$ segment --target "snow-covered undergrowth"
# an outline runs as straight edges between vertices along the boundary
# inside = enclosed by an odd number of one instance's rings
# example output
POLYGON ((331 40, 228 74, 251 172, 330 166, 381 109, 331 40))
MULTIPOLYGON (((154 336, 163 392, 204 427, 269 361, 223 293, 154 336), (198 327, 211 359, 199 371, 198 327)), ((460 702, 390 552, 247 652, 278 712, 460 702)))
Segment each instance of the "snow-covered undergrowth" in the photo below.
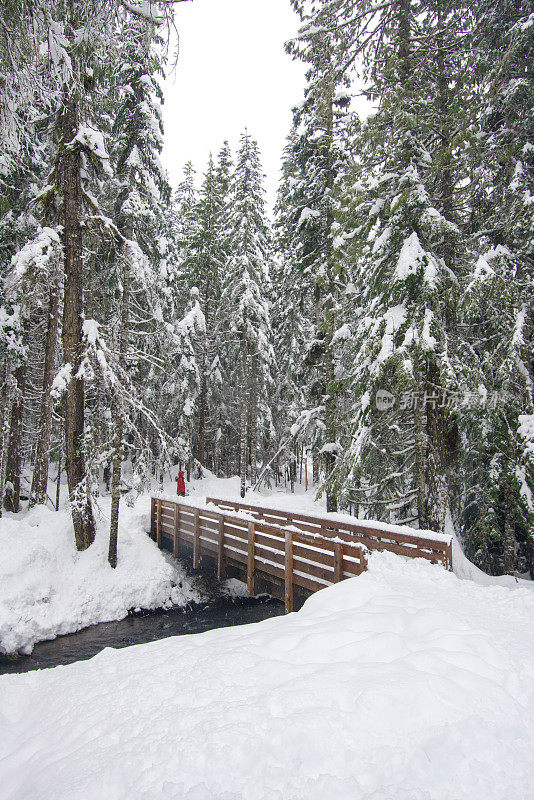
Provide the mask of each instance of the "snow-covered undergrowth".
POLYGON ((109 512, 109 497, 102 502, 102 515, 94 544, 86 552, 78 553, 75 549, 71 518, 68 511, 53 512, 42 505, 18 515, 6 515, 0 521, 0 652, 30 652, 36 642, 74 631, 96 623, 124 618, 129 610, 137 608, 152 609, 171 604, 181 605, 200 597, 178 564, 173 566, 146 535, 149 513, 149 497, 139 498, 133 509, 121 504, 119 540, 119 562, 116 570, 112 570, 107 563, 109 512))
POLYGON ((534 594, 522 588, 482 587, 422 561, 407 561, 390 554, 373 554, 368 573, 314 594, 299 613, 249 626, 219 630, 118 650, 105 650, 90 661, 44 671, 0 678, 0 779, 3 800, 125 800, 476 800, 526 800, 533 797, 534 751, 534 594))

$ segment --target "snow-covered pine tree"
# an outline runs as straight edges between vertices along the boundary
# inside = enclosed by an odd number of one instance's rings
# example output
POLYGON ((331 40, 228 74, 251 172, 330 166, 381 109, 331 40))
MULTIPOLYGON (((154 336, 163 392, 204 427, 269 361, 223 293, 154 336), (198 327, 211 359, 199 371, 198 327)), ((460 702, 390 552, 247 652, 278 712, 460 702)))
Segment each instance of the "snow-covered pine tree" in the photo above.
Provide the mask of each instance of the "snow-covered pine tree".
POLYGON ((146 459, 140 458, 138 429, 142 418, 150 423, 152 415, 149 408, 140 414, 146 398, 142 383, 147 371, 144 361, 140 367, 134 352, 142 352, 147 358, 150 351, 150 330, 154 325, 135 325, 140 307, 144 314, 160 304, 159 293, 160 241, 164 202, 168 203, 170 192, 159 158, 163 142, 161 111, 162 94, 157 79, 162 72, 161 46, 153 22, 130 15, 124 21, 122 35, 125 45, 120 63, 115 71, 114 104, 117 110, 111 129, 110 159, 114 170, 114 190, 107 200, 114 222, 123 239, 110 253, 115 280, 111 284, 122 293, 120 305, 110 302, 109 339, 114 351, 112 365, 116 379, 110 386, 111 426, 111 511, 109 561, 113 568, 117 563, 117 535, 125 436, 135 445, 136 457, 131 463, 146 469, 146 459))
POLYGON ((309 65, 304 102, 294 110, 294 131, 292 137, 292 155, 295 173, 291 203, 294 210, 291 222, 297 242, 293 246, 300 263, 301 285, 307 296, 307 310, 314 333, 306 358, 306 366, 312 377, 307 392, 309 406, 324 406, 322 447, 320 453, 324 458, 326 478, 327 509, 334 512, 337 507, 337 493, 331 489, 330 477, 340 451, 339 438, 339 402, 344 380, 338 369, 334 343, 335 332, 341 326, 339 298, 344 288, 344 275, 339 271, 340 262, 334 257, 335 221, 335 188, 345 166, 345 153, 340 145, 348 119, 347 110, 350 100, 347 90, 348 82, 342 68, 345 33, 336 16, 336 3, 329 1, 319 4, 310 0, 292 0, 292 4, 302 20, 298 37, 287 45, 288 52, 309 65))
POLYGON ((484 569, 493 573, 534 572, 534 463, 532 440, 534 401, 534 319, 531 298, 534 284, 534 254, 532 234, 534 227, 534 92, 532 6, 529 2, 506 3, 486 0, 475 10, 477 29, 477 64, 481 82, 480 129, 473 153, 474 173, 471 229, 477 248, 464 299, 464 311, 469 333, 473 396, 471 413, 466 418, 464 435, 469 443, 469 457, 465 464, 467 512, 464 519, 464 537, 469 555, 484 569))
MULTIPOLYGON (((209 379, 207 389, 207 406, 209 413, 206 425, 206 433, 211 455, 211 468, 217 473, 222 473, 223 461, 228 474, 230 464, 229 442, 232 438, 232 420, 231 405, 234 400, 226 390, 223 379, 225 371, 225 350, 220 345, 217 334, 217 315, 215 312, 207 323, 207 335, 213 346, 209 356, 209 379)), ((221 249, 222 262, 225 266, 230 253, 229 242, 228 218, 231 205, 231 183, 234 166, 232 153, 228 140, 224 142, 217 156, 216 173, 217 195, 221 203, 218 244, 221 249)), ((219 285, 222 292, 223 280, 219 285)))
MULTIPOLYGON (((213 431, 214 424, 210 424, 210 410, 208 403, 210 396, 210 375, 217 348, 214 332, 215 311, 220 301, 224 270, 228 256, 227 210, 229 185, 228 186, 229 154, 226 145, 221 153, 218 167, 210 155, 204 179, 193 212, 195 220, 192 233, 189 239, 188 277, 191 285, 198 288, 200 305, 204 314, 206 335, 197 341, 197 360, 200 373, 200 391, 197 404, 197 426, 195 438, 195 456, 201 467, 207 463, 207 427, 213 431)), ((210 457, 213 461, 214 441, 209 442, 210 457)))
MULTIPOLYGON (((101 111, 103 94, 92 90, 99 82, 110 87, 110 70, 106 68, 120 48, 124 19, 135 18, 158 25, 167 21, 171 8, 167 3, 153 3, 150 7, 136 2, 125 4, 118 0, 102 2, 47 2, 18 3, 17 25, 9 29, 9 36, 15 31, 15 42, 11 50, 19 62, 28 60, 22 75, 26 77, 16 113, 12 104, 3 107, 3 124, 9 124, 18 133, 28 124, 32 134, 57 112, 59 120, 56 132, 60 144, 57 156, 50 160, 49 177, 39 199, 62 225, 62 239, 65 268, 65 296, 62 331, 63 351, 67 364, 62 377, 67 377, 66 424, 67 471, 77 546, 82 549, 91 544, 94 529, 84 455, 87 443, 84 419, 84 399, 83 371, 78 368, 83 362, 84 335, 82 324, 85 255, 83 237, 90 227, 107 229, 107 221, 97 212, 91 190, 98 184, 98 170, 102 176, 108 161, 101 134, 96 123, 101 111), (46 113, 33 113, 41 107, 46 102, 46 113), (84 37, 77 35, 83 27, 84 37)), ((11 136, 10 142, 29 142, 32 136, 11 136)), ((8 31, 3 27, 2 36, 8 31)))
POLYGON ((468 175, 465 150, 468 122, 460 90, 468 93, 462 32, 466 15, 458 8, 396 0, 383 6, 378 17, 376 9, 361 10, 359 24, 365 30, 373 19, 373 33, 354 43, 354 51, 366 56, 369 95, 379 103, 379 111, 371 117, 353 147, 358 154, 352 182, 352 221, 344 232, 346 257, 354 263, 354 338, 354 388, 361 407, 356 410, 352 444, 335 474, 334 482, 338 492, 374 517, 419 521, 420 526, 443 530, 448 509, 458 504, 458 413, 454 406, 458 388, 458 330, 456 316, 459 279, 469 250, 463 228, 461 187, 468 175))
POLYGON ((270 386, 269 367, 273 360, 270 319, 266 295, 271 258, 271 236, 265 213, 263 178, 258 146, 247 132, 242 137, 232 184, 231 206, 228 220, 229 242, 229 257, 226 265, 224 286, 218 311, 216 329, 221 349, 226 351, 224 362, 228 372, 225 376, 227 389, 232 392, 239 388, 239 422, 234 425, 239 434, 239 468, 241 479, 241 496, 245 496, 247 473, 252 479, 256 473, 260 456, 259 437, 270 424, 268 405, 264 401, 270 386))
MULTIPOLYGON (((309 273, 305 271, 300 258, 301 242, 299 225, 302 198, 298 189, 300 174, 296 159, 298 152, 297 133, 294 128, 288 137, 282 167, 282 176, 275 207, 274 243, 277 256, 273 262, 272 301, 271 317, 273 330, 273 343, 277 361, 275 389, 272 404, 277 446, 276 462, 274 466, 277 481, 281 470, 289 468, 290 474, 294 474, 294 451, 296 443, 292 428, 309 401, 304 365, 307 349, 314 336, 310 299, 313 290, 309 273)), ((304 443, 311 447, 316 443, 313 436, 304 443)))

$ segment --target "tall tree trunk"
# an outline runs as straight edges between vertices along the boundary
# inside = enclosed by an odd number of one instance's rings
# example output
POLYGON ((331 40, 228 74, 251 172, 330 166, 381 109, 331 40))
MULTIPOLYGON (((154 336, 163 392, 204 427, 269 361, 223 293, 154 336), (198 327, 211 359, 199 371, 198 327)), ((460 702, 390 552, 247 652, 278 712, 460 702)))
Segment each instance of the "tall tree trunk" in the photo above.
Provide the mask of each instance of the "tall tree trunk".
POLYGON ((248 382, 249 378, 248 371, 248 360, 247 343, 243 338, 242 347, 242 390, 241 403, 240 426, 240 457, 239 461, 240 479, 240 494, 243 499, 246 493, 247 461, 247 454, 248 432, 247 428, 248 412, 248 382))
POLYGON ((415 447, 414 481, 416 492, 418 523, 420 529, 425 530, 429 528, 428 513, 426 493, 426 468, 425 470, 427 448, 424 421, 424 409, 420 397, 416 393, 414 413, 415 431, 415 447))
POLYGON ((426 411, 427 437, 427 473, 426 478, 428 527, 432 530, 439 532, 444 531, 448 501, 447 466, 445 460, 445 433, 446 417, 444 411, 440 406, 441 401, 439 389, 440 385, 440 372, 435 360, 431 357, 427 367, 425 394, 427 396, 426 411))
POLYGON ((84 450, 84 380, 79 374, 83 348, 82 333, 83 295, 82 239, 80 216, 82 199, 80 169, 81 163, 79 150, 68 146, 77 134, 78 120, 76 100, 66 91, 62 124, 62 155, 63 226, 65 281, 62 337, 64 360, 71 368, 71 375, 66 394, 65 419, 65 463, 76 545, 78 550, 85 550, 93 543, 95 535, 95 527, 86 470, 84 450))
POLYGON ((8 411, 10 396, 10 372, 8 358, 3 360, 2 371, 2 381, 0 391, 0 518, 2 515, 4 499, 5 477, 7 453, 7 447, 9 431, 8 418, 8 411))
POLYGON ((30 500, 30 507, 36 504, 42 504, 46 502, 49 470, 49 456, 52 425, 53 403, 51 395, 51 388, 53 383, 57 341, 60 290, 59 281, 59 275, 54 280, 49 291, 48 319, 46 339, 40 416, 39 435, 32 481, 30 500))
POLYGON ((201 466, 205 466, 205 441, 207 386, 206 361, 205 354, 202 355, 201 368, 200 391, 198 401, 198 421, 197 444, 197 460, 201 466))
MULTIPOLYGON (((325 131, 328 142, 327 185, 329 206, 327 216, 327 229, 328 233, 326 258, 328 282, 327 286, 328 296, 323 308, 323 322, 325 333, 325 353, 323 366, 326 386, 326 395, 325 420, 328 442, 333 445, 337 443, 338 434, 337 427, 337 418, 339 394, 334 370, 335 358, 333 340, 335 325, 335 299, 338 293, 335 276, 334 252, 332 242, 332 226, 335 220, 332 204, 336 171, 334 151, 335 138, 334 121, 334 107, 335 85, 332 60, 333 54, 328 52, 329 68, 327 79, 323 113, 324 117, 325 131)), ((335 466, 337 455, 333 452, 326 452, 325 458, 326 506, 328 512, 337 512, 338 508, 337 495, 333 489, 330 478, 335 466)))
MULTIPOLYGON (((441 155, 440 164, 440 198, 443 216, 451 223, 456 222, 454 191, 453 148, 453 121, 450 116, 450 93, 445 44, 443 38, 443 27, 448 24, 442 0, 437 0, 438 29, 437 38, 437 68, 438 106, 440 122, 441 155)), ((441 408, 442 418, 442 441, 440 442, 447 496, 446 503, 450 508, 454 522, 459 523, 460 488, 459 477, 459 447, 460 437, 457 413, 448 408, 448 404, 443 403, 441 408)), ((453 364, 458 350, 458 327, 459 283, 456 278, 457 264, 457 247, 454 235, 446 231, 444 235, 443 248, 443 259, 447 268, 444 297, 445 307, 444 317, 447 340, 448 359, 453 364)))
POLYGON ((204 315, 206 328, 206 332, 201 347, 200 369, 201 373, 200 380, 200 391, 198 401, 198 421, 197 444, 197 459, 201 466, 205 466, 206 462, 205 444, 206 434, 206 425, 208 382, 208 325, 210 324, 211 310, 211 276, 208 271, 204 288, 204 315))
POLYGON ((258 362, 257 357, 251 357, 250 374, 249 411, 250 439, 250 478, 251 484, 255 484, 257 473, 258 431, 258 403, 257 376, 258 362))
POLYGON ((516 544, 512 495, 509 475, 504 475, 503 500, 504 524, 504 549, 503 566, 504 574, 511 575, 515 574, 515 552, 516 544))
POLYGON ((9 487, 5 494, 4 506, 7 511, 17 513, 20 509, 20 493, 22 458, 21 450, 22 446, 24 397, 27 369, 27 365, 25 362, 14 371, 14 377, 16 383, 11 410, 10 427, 6 467, 6 483, 9 487))
MULTIPOLYGON (((123 438, 125 418, 124 400, 117 394, 114 405, 114 430, 112 452, 111 509, 109 550, 108 559, 112 568, 117 567, 117 550, 120 495, 120 486, 123 456, 123 438)), ((119 371, 125 372, 127 364, 127 354, 129 342, 130 288, 129 244, 125 244, 123 254, 122 299, 120 337, 119 346, 119 371)), ((128 234, 130 238, 133 234, 131 226, 128 234)))
POLYGON ((62 454, 62 449, 60 444, 58 455, 58 467, 56 481, 56 489, 55 510, 59 511, 60 506, 61 486, 61 476, 62 454))

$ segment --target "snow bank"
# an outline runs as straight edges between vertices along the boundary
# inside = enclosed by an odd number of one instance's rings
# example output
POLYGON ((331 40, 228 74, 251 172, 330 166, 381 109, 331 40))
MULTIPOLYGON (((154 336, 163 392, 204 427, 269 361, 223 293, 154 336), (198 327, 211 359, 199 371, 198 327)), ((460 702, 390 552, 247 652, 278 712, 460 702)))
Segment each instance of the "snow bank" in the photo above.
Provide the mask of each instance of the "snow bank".
POLYGON ((104 502, 104 518, 99 526, 95 542, 86 552, 78 553, 75 548, 70 516, 67 511, 53 512, 41 505, 22 515, 6 515, 0 521, 0 651, 9 653, 17 651, 29 653, 36 642, 75 631, 95 623, 123 619, 131 608, 151 609, 171 604, 182 605, 200 597, 178 565, 172 565, 147 536, 149 509, 149 497, 139 499, 134 509, 121 504, 119 542, 119 563, 115 571, 107 564, 109 499, 104 502))
POLYGON ((240 628, 222 629, 119 650, 105 650, 90 661, 44 671, 0 678, 0 779, 3 800, 124 800, 360 800, 503 800, 532 798, 531 780, 534 773, 534 595, 522 589, 484 588, 422 561, 409 561, 385 553, 371 555, 369 572, 313 595, 299 613, 240 628))

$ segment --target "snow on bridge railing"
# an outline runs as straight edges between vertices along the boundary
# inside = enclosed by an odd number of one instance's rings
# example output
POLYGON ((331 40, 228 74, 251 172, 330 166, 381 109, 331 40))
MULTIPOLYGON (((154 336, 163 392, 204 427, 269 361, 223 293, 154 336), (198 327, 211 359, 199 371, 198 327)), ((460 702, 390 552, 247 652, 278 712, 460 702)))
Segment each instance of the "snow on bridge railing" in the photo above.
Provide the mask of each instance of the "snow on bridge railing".
POLYGON ((377 521, 347 520, 345 515, 330 513, 326 516, 314 516, 285 511, 280 509, 262 507, 219 498, 206 498, 206 503, 211 503, 221 508, 250 514, 254 517, 278 525, 291 525, 303 532, 316 533, 326 538, 341 538, 346 542, 359 542, 369 550, 388 551, 411 558, 423 558, 433 563, 440 563, 448 570, 452 571, 452 537, 431 531, 422 531, 377 521))

